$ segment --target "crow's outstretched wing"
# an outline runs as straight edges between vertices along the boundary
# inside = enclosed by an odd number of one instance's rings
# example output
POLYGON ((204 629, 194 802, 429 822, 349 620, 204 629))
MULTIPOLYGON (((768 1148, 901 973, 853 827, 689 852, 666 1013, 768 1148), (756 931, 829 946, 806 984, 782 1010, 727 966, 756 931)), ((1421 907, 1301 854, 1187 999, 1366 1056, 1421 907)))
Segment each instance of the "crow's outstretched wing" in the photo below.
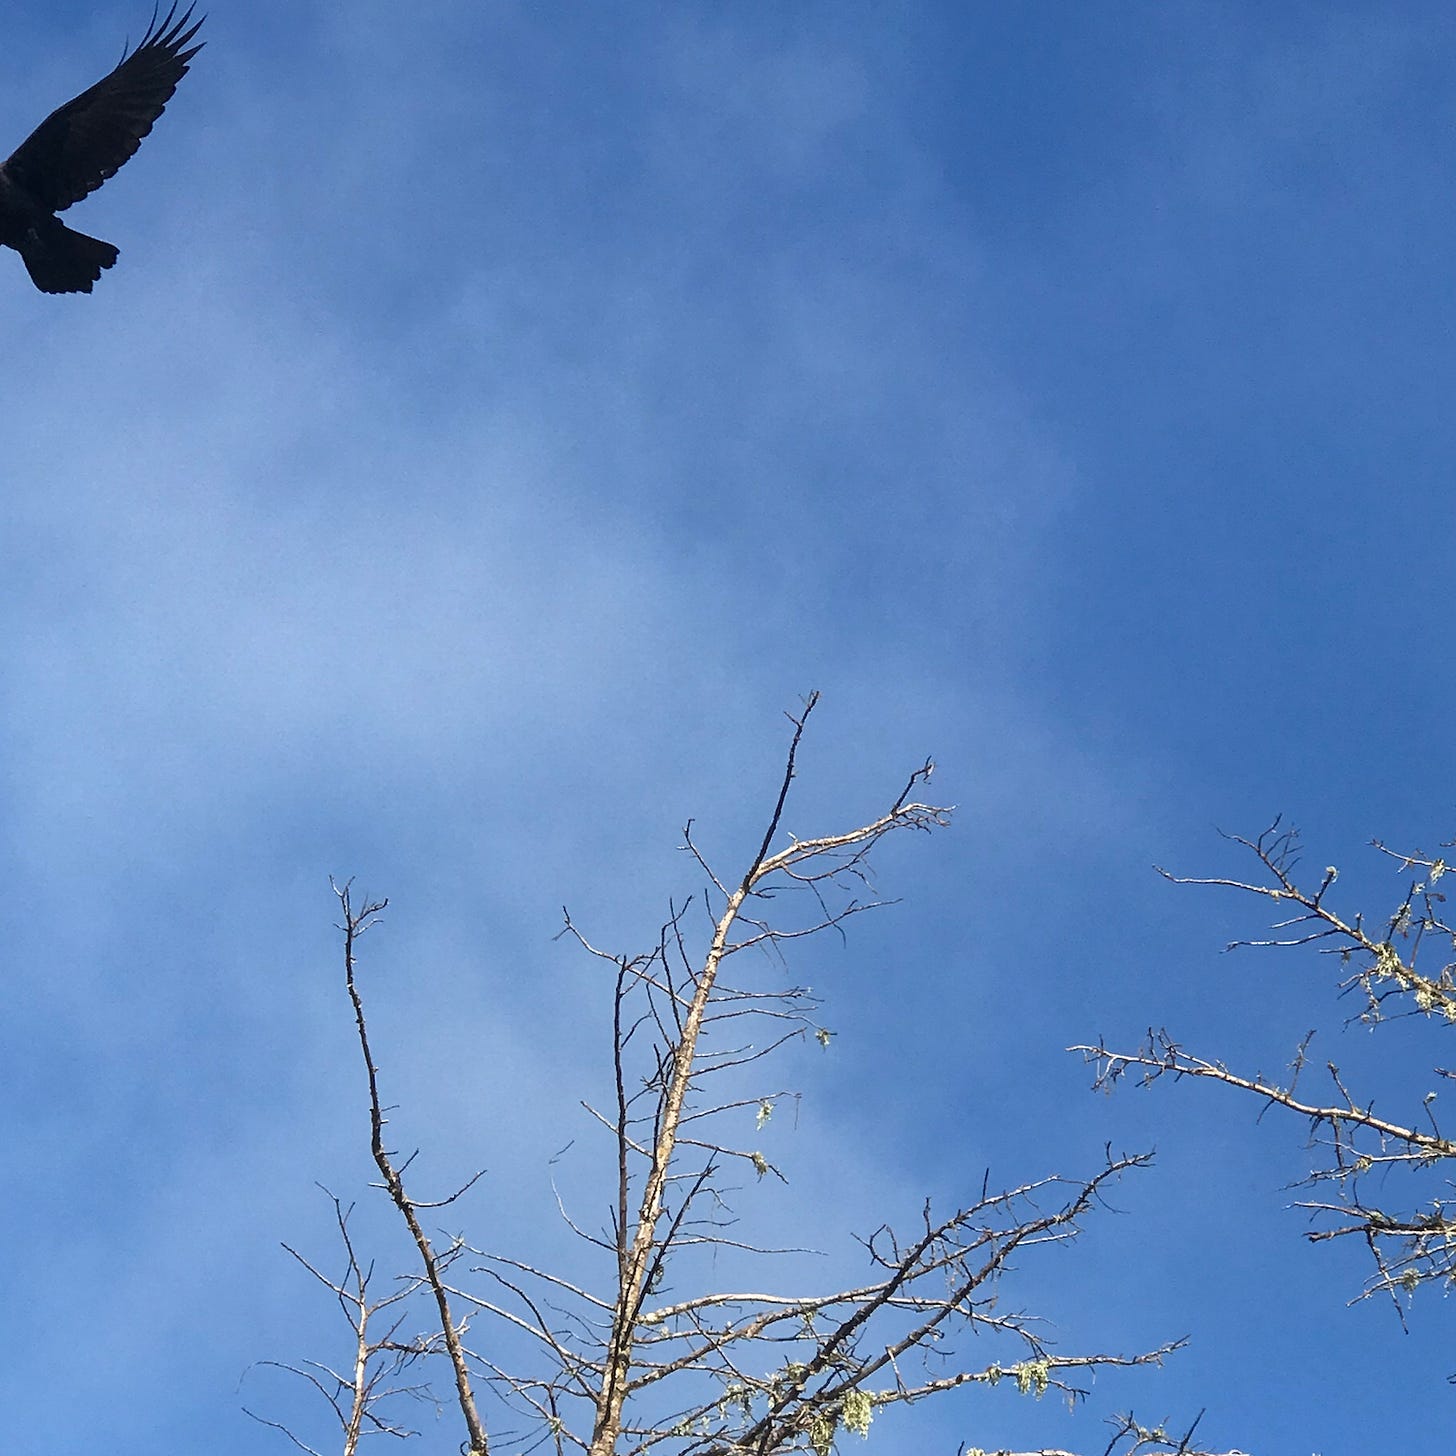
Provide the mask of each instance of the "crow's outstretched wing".
POLYGON ((184 49, 203 23, 201 19, 189 26, 196 0, 174 23, 176 3, 158 24, 156 12, 141 42, 106 77, 51 114, 3 165, 6 174, 49 211, 61 212, 97 188, 132 157, 162 111, 201 44, 184 49))

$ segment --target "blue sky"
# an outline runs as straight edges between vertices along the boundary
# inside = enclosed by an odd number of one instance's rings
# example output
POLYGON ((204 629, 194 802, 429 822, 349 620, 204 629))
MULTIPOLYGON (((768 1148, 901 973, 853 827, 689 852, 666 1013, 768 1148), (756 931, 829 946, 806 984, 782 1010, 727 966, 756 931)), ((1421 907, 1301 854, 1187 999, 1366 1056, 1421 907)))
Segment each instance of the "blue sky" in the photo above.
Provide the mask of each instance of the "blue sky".
MULTIPOLYGON (((592 971, 553 937, 564 902, 597 943, 636 950, 695 879, 674 846, 690 815, 726 869, 747 851, 777 780, 787 708, 823 690, 789 827, 804 835, 871 818, 927 753, 958 826, 886 853, 881 884, 902 906, 805 955, 838 1041, 799 1065, 805 1110, 778 1153, 799 1176, 781 1206, 826 1244, 960 1191, 1096 1166, 1104 1143, 1159 1152, 1073 1251, 1026 1263, 1007 1297, 1051 1319, 1068 1349, 1193 1342, 1164 1372, 1100 1384, 1081 1413, 982 1392, 875 1430, 879 1450, 1031 1443, 1100 1450, 1105 1413, 1204 1418, 1204 1438, 1255 1453, 1448 1452, 1453 1314, 1432 1294, 1400 1325, 1376 1303, 1345 1308, 1367 1272, 1355 1251, 1306 1247, 1291 1201, 1303 1130, 1196 1087, 1097 1098, 1068 1044, 1165 1025, 1200 1050, 1273 1072, 1312 1025, 1373 1094, 1419 1091, 1444 1052, 1423 1028, 1345 1033, 1322 965, 1219 952, 1260 925, 1251 908, 1159 881, 1152 864, 1206 874, 1243 869, 1213 827, 1252 833, 1283 811, 1375 912, 1401 890, 1362 842, 1432 847, 1454 828, 1438 743, 1451 706, 1454 19, 1439 5, 538 5, 216 5, 194 70, 134 162, 67 219, 123 250, 91 298, 43 298, 4 254, 6 472, 0 503, 1 1066, 8 1114, 2 1391, 10 1449, 25 1453, 284 1450, 238 1406, 293 1414, 292 1394, 252 1361, 338 1357, 336 1318, 277 1246, 333 1254, 319 1181, 350 1199, 370 1178, 327 876, 352 876, 393 905, 365 964, 401 1139, 439 1181, 488 1165, 470 1228, 478 1239, 531 1238, 552 1213, 548 1158, 579 1133, 600 1042, 592 971), (1397 1045, 1416 1082, 1383 1078, 1378 1050, 1397 1045)), ((110 65, 145 7, 59 3, 10 17, 0 94, 10 144, 110 65)), ((421 1449, 454 1450, 454 1431, 428 1423, 421 1449)))

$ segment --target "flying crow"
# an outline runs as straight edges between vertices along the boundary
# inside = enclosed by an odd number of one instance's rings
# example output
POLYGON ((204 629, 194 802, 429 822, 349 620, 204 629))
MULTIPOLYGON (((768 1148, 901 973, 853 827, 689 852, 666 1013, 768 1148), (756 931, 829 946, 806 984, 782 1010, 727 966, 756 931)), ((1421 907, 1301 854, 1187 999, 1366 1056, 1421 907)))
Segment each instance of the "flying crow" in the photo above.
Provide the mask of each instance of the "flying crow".
POLYGON ((0 244, 17 249, 36 287, 46 293, 91 292, 103 269, 111 268, 119 256, 117 247, 66 227, 55 215, 91 193, 115 173, 135 152, 163 110, 201 44, 188 47, 203 21, 189 24, 196 0, 174 24, 176 3, 158 24, 156 11, 142 41, 106 77, 52 113, 0 167, 0 244))

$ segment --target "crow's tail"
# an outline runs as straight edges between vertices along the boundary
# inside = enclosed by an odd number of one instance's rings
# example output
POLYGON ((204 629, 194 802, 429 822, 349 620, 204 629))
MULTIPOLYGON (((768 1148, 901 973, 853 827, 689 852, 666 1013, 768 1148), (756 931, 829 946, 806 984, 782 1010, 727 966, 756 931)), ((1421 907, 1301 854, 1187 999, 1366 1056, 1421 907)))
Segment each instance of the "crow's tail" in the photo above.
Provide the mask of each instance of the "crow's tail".
POLYGON ((79 292, 90 293, 102 271, 115 265, 120 251, 113 245, 68 228, 57 219, 48 219, 48 225, 32 232, 18 248, 34 285, 43 292, 54 294, 79 292))

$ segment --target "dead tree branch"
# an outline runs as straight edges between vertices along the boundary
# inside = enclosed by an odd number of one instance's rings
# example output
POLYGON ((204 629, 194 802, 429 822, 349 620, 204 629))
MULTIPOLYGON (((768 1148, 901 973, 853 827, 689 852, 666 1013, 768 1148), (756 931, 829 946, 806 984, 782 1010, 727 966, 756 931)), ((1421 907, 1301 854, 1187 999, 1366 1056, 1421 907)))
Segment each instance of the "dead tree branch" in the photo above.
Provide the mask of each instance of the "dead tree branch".
MULTIPOLYGON (((429 1341, 401 1339, 399 1333, 406 1317, 402 1307, 414 1294, 419 1281, 401 1280, 392 1293, 376 1298, 371 1295, 373 1268, 360 1263, 349 1227, 351 1209, 345 1209, 337 1198, 331 1195, 338 1234, 346 1256, 345 1273, 335 1280, 285 1243, 284 1248, 316 1281, 333 1293, 353 1335, 353 1360, 345 1373, 314 1361, 301 1366, 266 1360, 264 1366, 288 1371, 312 1387, 327 1402, 341 1431, 343 1456, 355 1456, 362 1440, 369 1435, 386 1435, 402 1439, 417 1434, 385 1414, 400 1397, 429 1400, 427 1384, 394 1384, 403 1371, 430 1352, 429 1341), (378 1323, 387 1314, 390 1320, 380 1334, 378 1323)), ((262 1424, 283 1432, 296 1447, 315 1456, 319 1455, 285 1425, 245 1409, 245 1413, 262 1424)))
MULTIPOLYGON (((1287 1083, 1235 1072, 1221 1061, 1189 1053, 1164 1030, 1150 1031, 1136 1051, 1112 1051, 1104 1041, 1073 1048, 1095 1067, 1095 1086, 1106 1090, 1131 1073, 1145 1086, 1167 1075, 1218 1083, 1308 1121, 1311 1146, 1327 1152, 1300 1182, 1303 1187, 1330 1189, 1330 1196, 1298 1201, 1318 1222, 1305 1236, 1312 1242, 1355 1236, 1368 1245, 1376 1270, 1359 1297, 1387 1293, 1404 1319, 1402 1298, 1427 1281, 1456 1287, 1456 1202, 1448 1192, 1456 1158, 1456 1140, 1445 1135, 1437 1120, 1434 1088, 1425 1094, 1418 1117, 1393 1118, 1377 1113, 1371 1099, 1355 1094, 1334 1060, 1324 1065, 1333 1097, 1310 1098, 1297 1092, 1315 1033, 1307 1033, 1296 1049, 1287 1083), (1391 1207, 1389 1173, 1396 1169, 1439 1184, 1433 1195, 1402 1207, 1391 1207), (1381 1175, 1380 1192, 1371 1193, 1373 1176, 1381 1175)), ((1298 834, 1277 820, 1255 839, 1226 835, 1256 858, 1262 879, 1164 877, 1175 883, 1228 887, 1291 910, 1274 922, 1271 935, 1235 941, 1229 947, 1314 948, 1336 957, 1342 969, 1337 993, 1361 997, 1360 1022, 1374 1029, 1397 1017, 1416 1016, 1443 1028, 1456 1024, 1456 962, 1427 967, 1429 949, 1456 945, 1456 933, 1444 917, 1444 895, 1436 888, 1449 867, 1442 857, 1397 854, 1376 843, 1411 878, 1394 910, 1372 930, 1365 915, 1341 915, 1328 902, 1339 872, 1328 866, 1311 892, 1295 881, 1300 845, 1298 834)), ((1436 1079, 1451 1075, 1437 1067, 1436 1079)))
MULTIPOLYGON (((386 1148, 383 1135, 387 1120, 379 1091, 378 1070, 371 1051, 362 999, 356 981, 356 942, 376 922, 389 901, 367 902, 357 910, 351 902, 351 883, 342 886, 334 885, 343 915, 345 979, 355 1018, 356 1031, 367 1074, 370 1102, 371 1151, 391 1200, 405 1222, 418 1251, 428 1285, 434 1297, 440 1321, 440 1333, 451 1363, 458 1402, 469 1440, 468 1456, 488 1456, 487 1436, 477 1408, 462 1331, 453 1314, 444 1274, 445 1262, 435 1250, 418 1217, 418 1209, 444 1206, 440 1203, 418 1205, 407 1192, 392 1153, 386 1148)), ((460 1190, 442 1203, 453 1202, 465 1189, 460 1190)))

